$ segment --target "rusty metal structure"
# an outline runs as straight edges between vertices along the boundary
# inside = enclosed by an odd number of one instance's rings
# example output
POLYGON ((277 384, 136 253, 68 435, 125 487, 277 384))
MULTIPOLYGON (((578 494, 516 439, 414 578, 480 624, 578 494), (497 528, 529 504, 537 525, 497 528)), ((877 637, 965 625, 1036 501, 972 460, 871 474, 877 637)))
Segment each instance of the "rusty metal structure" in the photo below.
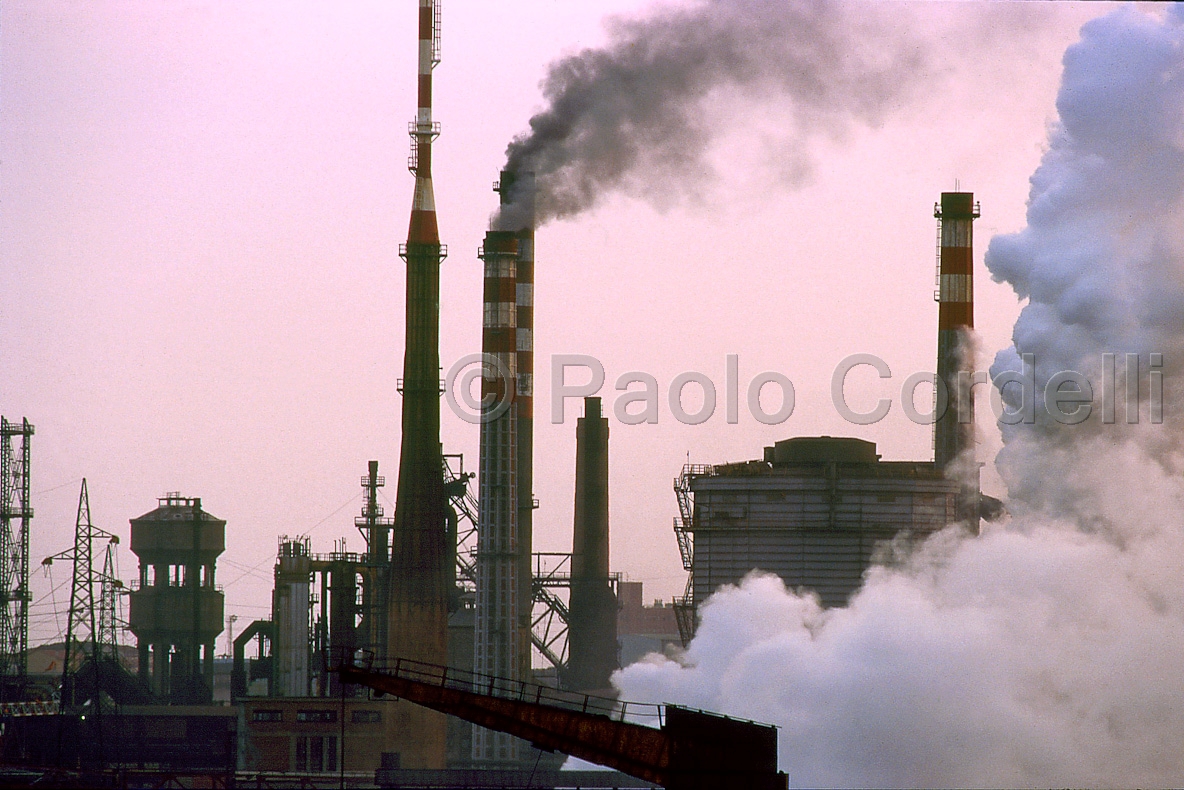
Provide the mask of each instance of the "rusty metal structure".
POLYGON ((979 466, 975 454, 974 401, 971 378, 974 368, 973 340, 973 221, 980 216, 980 209, 970 192, 943 192, 933 211, 938 223, 937 300, 939 304, 936 397, 937 418, 934 430, 934 462, 940 472, 963 482, 958 519, 976 534, 979 529, 979 466), (942 407, 943 393, 947 403, 943 414, 942 407))
POLYGON ((587 396, 584 400, 585 415, 577 420, 575 491, 569 627, 569 661, 561 677, 565 688, 580 691, 606 691, 611 689, 610 676, 618 667, 617 622, 617 600, 614 593, 609 564, 608 419, 601 414, 601 398, 587 396))
MULTIPOLYGON (((440 264, 448 252, 439 240, 432 177, 432 144, 441 129, 432 117, 432 73, 440 58, 440 14, 436 0, 420 0, 418 23, 418 111, 409 128, 413 148, 408 167, 416 178, 407 241, 399 250, 407 266, 404 370, 400 389, 402 393, 402 431, 394 521, 390 534, 386 653, 440 663, 447 661, 447 626, 449 593, 453 586, 452 554, 448 545, 445 496, 440 441, 439 318, 440 264)), ((414 710, 404 728, 415 734, 416 742, 405 756, 408 761, 430 767, 443 765, 446 734, 444 718, 430 712, 414 710)))
POLYGON ((139 582, 130 595, 130 628, 138 639, 139 675, 157 697, 179 704, 206 704, 212 698, 215 640, 223 629, 224 594, 215 584, 215 561, 225 548, 225 522, 202 510, 201 498, 187 498, 174 491, 159 499, 157 508, 131 521, 131 548, 139 560, 139 582))
POLYGON ((786 790, 788 777, 777 771, 777 733, 775 727, 670 705, 637 704, 563 691, 514 680, 458 671, 442 666, 398 660, 382 668, 341 666, 342 682, 355 683, 525 740, 542 749, 559 751, 674 790, 786 790))
POLYGON ((29 544, 31 520, 33 516, 30 487, 31 457, 31 439, 35 428, 25 418, 18 424, 0 416, 0 702, 22 699, 26 687, 28 651, 29 582, 29 544))

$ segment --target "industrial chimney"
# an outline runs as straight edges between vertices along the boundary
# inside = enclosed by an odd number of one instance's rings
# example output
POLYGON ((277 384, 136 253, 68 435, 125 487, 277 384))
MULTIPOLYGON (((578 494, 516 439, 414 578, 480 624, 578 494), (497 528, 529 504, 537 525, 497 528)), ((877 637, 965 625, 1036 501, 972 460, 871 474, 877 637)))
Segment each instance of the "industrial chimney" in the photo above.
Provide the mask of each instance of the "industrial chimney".
POLYGON ((564 687, 576 691, 605 691, 611 689, 610 676, 618 667, 617 624, 617 601, 611 586, 609 563, 608 452, 609 421, 601 415, 601 398, 588 396, 584 399, 585 416, 577 420, 576 475, 569 627, 569 658, 567 668, 562 677, 564 687))
MULTIPOLYGON (((440 665, 447 664, 447 609, 453 571, 448 565, 442 456, 440 446, 439 320, 439 268, 446 251, 438 235, 431 170, 432 141, 439 133, 439 125, 432 120, 432 71, 439 58, 439 13, 435 0, 420 0, 418 31, 418 112, 409 129, 413 145, 409 166, 416 179, 407 242, 399 248, 407 266, 406 291, 406 334, 402 396, 402 432, 394 524, 391 534, 388 610, 387 657, 412 659, 440 665)), ((408 706, 399 725, 409 749, 401 755, 404 766, 414 768, 441 768, 445 760, 446 719, 439 714, 416 706, 408 706)), ((386 732, 393 737, 395 715, 386 732)))
MULTIPOLYGON (((478 673, 513 680, 529 680, 523 673, 524 659, 520 628, 519 505, 517 463, 519 402, 515 398, 517 363, 516 340, 516 297, 518 242, 513 232, 489 230, 479 254, 484 264, 482 411, 479 454, 478 539, 476 561, 477 585, 475 606, 474 665, 478 673)), ((519 742, 505 733, 474 727, 472 758, 482 762, 517 762, 520 758, 519 742)))
POLYGON ((974 369, 972 337, 973 323, 973 221, 981 215, 979 207, 970 192, 944 192, 935 208, 940 237, 937 299, 939 304, 937 372, 939 390, 943 383, 948 396, 948 406, 935 422, 934 445, 935 467, 947 476, 962 481, 962 492, 959 498, 958 519, 977 534, 979 526, 979 466, 975 455, 974 404, 971 375, 974 369))
POLYGON ((516 468, 518 557, 518 634, 521 678, 528 679, 530 674, 533 552, 533 511, 536 507, 533 491, 533 340, 535 239, 534 220, 535 176, 533 172, 502 171, 496 187, 500 205, 495 228, 512 233, 517 243, 514 296, 515 310, 514 348, 516 360, 514 400, 516 404, 516 468))

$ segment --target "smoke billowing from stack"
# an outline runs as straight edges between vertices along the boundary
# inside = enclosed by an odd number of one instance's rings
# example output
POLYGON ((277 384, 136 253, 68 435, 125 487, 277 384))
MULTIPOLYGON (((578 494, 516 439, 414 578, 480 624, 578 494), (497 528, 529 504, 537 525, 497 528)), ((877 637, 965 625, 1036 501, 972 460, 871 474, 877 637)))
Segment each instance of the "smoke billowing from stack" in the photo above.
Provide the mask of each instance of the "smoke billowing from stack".
POLYGON ((564 686, 572 690, 588 692, 609 689, 611 673, 618 668, 617 625, 617 600, 611 589, 609 555, 608 420, 601 415, 601 398, 588 396, 584 401, 586 414, 576 422, 576 472, 569 630, 569 662, 562 678, 564 686))
MULTIPOLYGON (((679 193, 691 193, 714 172, 707 159, 712 141, 731 127, 710 104, 722 97, 759 97, 763 104, 788 98, 795 119, 777 156, 790 183, 800 183, 811 171, 805 145, 816 136, 840 139, 854 123, 876 125, 910 96, 916 80, 927 72, 922 46, 868 16, 865 6, 848 7, 830 2, 785 2, 781 0, 708 0, 687 6, 663 7, 644 18, 612 20, 609 24, 610 42, 602 48, 585 50, 552 63, 542 85, 547 108, 530 119, 530 129, 509 144, 505 170, 537 174, 537 223, 575 215, 593 207, 607 194, 619 190, 665 205, 679 193)), ((511 227, 523 224, 516 215, 532 209, 512 195, 501 211, 511 227)))
MULTIPOLYGON (((1089 23, 1065 56, 1058 119, 1032 182, 1025 229, 990 242, 987 268, 1027 301, 1015 326, 1012 347, 998 355, 993 372, 1034 379, 1038 401, 1031 420, 1003 424, 1005 448, 995 462, 1008 484, 1010 520, 971 540, 947 531, 895 568, 876 567, 847 608, 828 610, 765 576, 714 596, 701 610, 702 621, 683 664, 638 663, 615 676, 625 698, 673 701, 781 724, 780 766, 797 786, 1179 786, 1184 778, 1184 644, 1184 557, 1181 390, 1172 386, 1184 371, 1184 150, 1184 12, 1173 6, 1149 14, 1128 6, 1089 23), (1094 383, 1093 413, 1080 424, 1062 424, 1038 400, 1047 380, 1065 369, 1079 371, 1094 383), (1121 402, 1108 422, 1103 354, 1139 355, 1138 394, 1127 399, 1140 421, 1128 422, 1121 402), (1163 422, 1155 424, 1151 390, 1152 354, 1162 354, 1163 422)), ((1010 411, 1022 413, 1018 383, 1005 396, 1010 411)))
POLYGON ((944 389, 948 399, 947 407, 936 422, 934 432, 935 466, 947 475, 963 480, 958 519, 973 532, 978 533, 979 468, 975 454, 974 399, 971 375, 974 370, 973 339, 974 315, 973 306, 973 222, 980 214, 971 192, 944 192, 934 212, 940 224, 939 276, 939 313, 937 367, 938 387, 944 389))
MULTIPOLYGON (((475 669, 478 673, 514 680, 525 680, 523 649, 521 636, 519 502, 518 457, 518 422, 520 401, 515 398, 518 358, 516 348, 518 239, 513 231, 489 230, 480 253, 484 266, 482 413, 479 454, 478 539, 476 561, 477 579, 474 646, 475 669)), ((514 762, 519 759, 519 741, 504 733, 473 727, 473 756, 474 760, 514 762)))
MULTIPOLYGON (((446 665, 448 598, 455 569, 448 567, 449 550, 446 544, 445 501, 440 443, 439 330, 440 265, 445 253, 438 235, 431 167, 432 142, 440 129, 432 119, 432 70, 436 62, 438 19, 434 0, 419 0, 418 112, 410 128, 414 150, 409 166, 416 178, 407 242, 400 251, 407 264, 406 293, 406 333, 403 382, 402 432, 395 513, 391 539, 387 655, 446 665)), ((403 755, 404 767, 443 767, 445 743, 445 716, 408 704, 405 721, 398 722, 403 742, 412 745, 403 755)))

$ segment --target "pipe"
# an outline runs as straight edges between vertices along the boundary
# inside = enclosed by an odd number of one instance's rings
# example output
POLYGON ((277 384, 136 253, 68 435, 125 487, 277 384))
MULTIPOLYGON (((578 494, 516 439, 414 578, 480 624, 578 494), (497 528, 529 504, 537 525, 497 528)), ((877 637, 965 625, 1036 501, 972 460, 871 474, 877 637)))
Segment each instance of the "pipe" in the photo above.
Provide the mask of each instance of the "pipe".
POLYGON ((245 647, 250 640, 260 635, 272 640, 273 647, 275 632, 273 621, 267 620, 256 620, 234 639, 232 651, 231 699, 233 700, 246 696, 248 687, 245 664, 245 647))

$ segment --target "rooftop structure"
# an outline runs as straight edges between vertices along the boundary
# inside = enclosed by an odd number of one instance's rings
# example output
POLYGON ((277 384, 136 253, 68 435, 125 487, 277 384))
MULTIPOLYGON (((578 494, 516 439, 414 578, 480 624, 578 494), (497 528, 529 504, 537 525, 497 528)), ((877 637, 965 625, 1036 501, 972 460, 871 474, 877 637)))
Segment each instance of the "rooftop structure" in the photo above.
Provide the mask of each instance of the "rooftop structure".
POLYGON ((924 537, 956 521, 963 487, 927 462, 881 461, 874 443, 856 438, 796 437, 766 448, 763 459, 711 466, 686 466, 675 484, 682 516, 676 524, 688 569, 692 572, 691 603, 699 604, 722 585, 737 584, 753 570, 775 573, 792 589, 804 588, 817 594, 825 607, 842 606, 861 584, 864 572, 889 541, 924 537))

